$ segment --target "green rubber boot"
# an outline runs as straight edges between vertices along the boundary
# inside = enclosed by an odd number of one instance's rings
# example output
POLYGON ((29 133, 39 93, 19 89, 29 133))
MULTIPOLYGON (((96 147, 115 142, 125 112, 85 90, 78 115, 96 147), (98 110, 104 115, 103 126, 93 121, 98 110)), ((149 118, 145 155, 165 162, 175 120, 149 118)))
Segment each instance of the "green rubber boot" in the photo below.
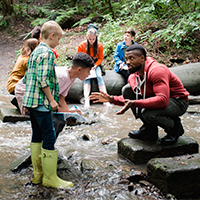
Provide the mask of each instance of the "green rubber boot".
POLYGON ((48 187, 58 188, 62 189, 70 187, 73 187, 73 183, 71 182, 65 181, 61 179, 57 176, 57 164, 58 150, 48 150, 41 148, 42 150, 41 158, 42 162, 43 176, 42 185, 48 187))
POLYGON ((33 175, 31 179, 32 183, 34 184, 38 184, 42 182, 43 173, 42 169, 41 158, 39 157, 41 154, 41 152, 42 142, 40 143, 31 143, 31 159, 33 167, 33 175))

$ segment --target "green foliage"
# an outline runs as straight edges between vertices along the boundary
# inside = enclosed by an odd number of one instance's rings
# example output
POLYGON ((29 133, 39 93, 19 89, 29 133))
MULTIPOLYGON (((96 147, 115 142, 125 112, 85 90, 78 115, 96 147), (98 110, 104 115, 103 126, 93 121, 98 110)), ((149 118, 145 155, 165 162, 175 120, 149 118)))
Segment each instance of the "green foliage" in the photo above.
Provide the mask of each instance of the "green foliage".
POLYGON ((31 23, 34 27, 38 25, 40 25, 46 22, 47 20, 48 22, 48 18, 37 18, 37 19, 31 22, 31 23))
POLYGON ((109 62, 109 64, 112 68, 114 65, 114 58, 113 58, 116 46, 116 45, 118 42, 123 40, 125 30, 129 28, 130 28, 127 23, 127 21, 122 19, 118 18, 115 20, 110 16, 112 15, 105 15, 104 18, 105 24, 101 30, 99 34, 99 39, 102 44, 103 44, 104 48, 104 57, 107 59, 103 61, 105 62, 109 62))
POLYGON ((75 23, 72 27, 78 26, 82 26, 84 24, 90 23, 92 19, 93 18, 97 16, 97 14, 95 13, 93 13, 91 14, 85 18, 83 18, 79 21, 75 23))
MULTIPOLYGON (((71 66, 72 62, 71 60, 67 60, 66 57, 66 49, 60 46, 56 47, 56 48, 59 54, 59 56, 56 60, 55 58, 55 63, 59 66, 71 66)), ((61 38, 60 43, 62 43, 63 38, 62 40, 61 38)), ((71 34, 70 32, 69 35, 71 34)))
POLYGON ((192 33, 196 30, 200 31, 200 29, 199 22, 194 20, 196 19, 195 15, 187 15, 185 16, 184 16, 179 20, 176 21, 179 23, 175 24, 170 24, 164 28, 157 31, 153 33, 150 37, 150 41, 157 40, 162 40, 162 39, 166 42, 173 42, 175 46, 177 49, 182 47, 183 48, 182 44, 183 42, 187 42, 193 45, 195 41, 195 37, 193 40, 192 35, 192 33))
POLYGON ((104 52, 105 56, 112 54, 114 49, 115 49, 116 45, 117 42, 123 40, 124 30, 124 28, 121 28, 123 22, 119 19, 114 20, 110 15, 106 15, 105 14, 104 19, 106 22, 101 31, 100 34, 99 39, 101 43, 102 41, 104 48, 104 52))
POLYGON ((52 10, 52 8, 51 4, 46 4, 42 7, 34 6, 34 7, 37 12, 39 17, 30 23, 34 26, 40 25, 49 20, 54 20, 59 23, 70 18, 73 14, 77 12, 77 8, 70 8, 67 6, 63 6, 63 8, 61 8, 55 11, 56 10, 52 10))
MULTIPOLYGON (((137 43, 142 43, 144 42, 150 44, 149 46, 153 49, 161 47, 164 50, 171 48, 191 50, 193 45, 198 42, 194 35, 200 32, 200 0, 189 0, 185 1, 175 0, 97 0, 62 0, 48 1, 48 3, 39 7, 35 5, 29 7, 29 4, 34 0, 28 0, 24 1, 22 0, 17 4, 13 4, 14 11, 13 15, 16 17, 20 15, 25 18, 32 21, 31 24, 34 26, 42 24, 48 20, 52 19, 61 24, 64 24, 67 20, 71 20, 73 17, 73 27, 93 22, 99 23, 98 26, 102 30, 99 30, 99 39, 104 47, 104 54, 107 60, 110 59, 109 63, 113 64, 113 56, 117 42, 123 40, 124 31, 128 28, 137 29, 137 33, 135 38, 137 43)), ((0 27, 7 27, 7 20, 0 18, 0 27)), ((1 1, 0 3, 0 11, 3 7, 1 1)))
POLYGON ((59 23, 60 22, 65 19, 69 19, 71 16, 72 15, 75 13, 76 13, 77 9, 75 8, 68 8, 68 10, 60 9, 57 11, 57 15, 59 16, 57 16, 55 21, 59 23))
POLYGON ((7 23, 6 19, 3 18, 3 16, 0 16, 0 28, 6 28, 8 24, 7 23))

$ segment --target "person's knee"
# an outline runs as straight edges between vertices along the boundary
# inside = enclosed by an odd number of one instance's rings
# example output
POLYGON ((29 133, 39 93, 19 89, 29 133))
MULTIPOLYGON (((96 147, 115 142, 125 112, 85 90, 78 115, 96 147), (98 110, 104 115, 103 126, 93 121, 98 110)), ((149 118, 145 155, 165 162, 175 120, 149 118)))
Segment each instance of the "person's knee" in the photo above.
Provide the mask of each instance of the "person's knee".
POLYGON ((131 93, 132 93, 132 89, 130 85, 131 84, 125 84, 127 85, 123 86, 122 90, 122 94, 125 100, 126 99, 131 99, 129 98, 131 93))
POLYGON ((145 121, 149 123, 154 124, 156 118, 155 114, 154 116, 151 111, 147 110, 146 110, 142 112, 142 116, 144 120, 145 121))
POLYGON ((54 145, 56 141, 56 135, 55 133, 54 137, 50 138, 52 139, 46 140, 48 139, 44 140, 43 141, 43 148, 49 150, 54 150, 54 148, 55 150, 54 145))

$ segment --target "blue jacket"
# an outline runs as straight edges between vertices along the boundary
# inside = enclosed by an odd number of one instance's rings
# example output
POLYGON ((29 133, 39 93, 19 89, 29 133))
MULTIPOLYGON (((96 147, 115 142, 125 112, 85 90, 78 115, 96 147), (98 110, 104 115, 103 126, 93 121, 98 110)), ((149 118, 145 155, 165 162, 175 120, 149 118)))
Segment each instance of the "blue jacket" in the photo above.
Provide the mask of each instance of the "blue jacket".
MULTIPOLYGON (((119 66, 121 63, 125 62, 125 58, 124 54, 123 49, 127 47, 126 46, 125 41, 120 41, 122 42, 117 43, 117 46, 115 51, 114 58, 115 62, 114 71, 118 73, 120 71, 119 66)), ((135 44, 135 43, 132 39, 132 43, 135 44)))

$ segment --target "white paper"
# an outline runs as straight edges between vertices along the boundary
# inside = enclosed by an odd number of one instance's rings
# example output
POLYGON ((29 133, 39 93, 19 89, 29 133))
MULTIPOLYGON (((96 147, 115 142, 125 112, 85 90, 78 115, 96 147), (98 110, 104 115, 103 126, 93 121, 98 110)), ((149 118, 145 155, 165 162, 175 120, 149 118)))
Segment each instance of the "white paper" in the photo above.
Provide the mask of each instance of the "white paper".
POLYGON ((94 69, 91 69, 90 71, 90 75, 85 79, 96 78, 96 74, 94 69))

